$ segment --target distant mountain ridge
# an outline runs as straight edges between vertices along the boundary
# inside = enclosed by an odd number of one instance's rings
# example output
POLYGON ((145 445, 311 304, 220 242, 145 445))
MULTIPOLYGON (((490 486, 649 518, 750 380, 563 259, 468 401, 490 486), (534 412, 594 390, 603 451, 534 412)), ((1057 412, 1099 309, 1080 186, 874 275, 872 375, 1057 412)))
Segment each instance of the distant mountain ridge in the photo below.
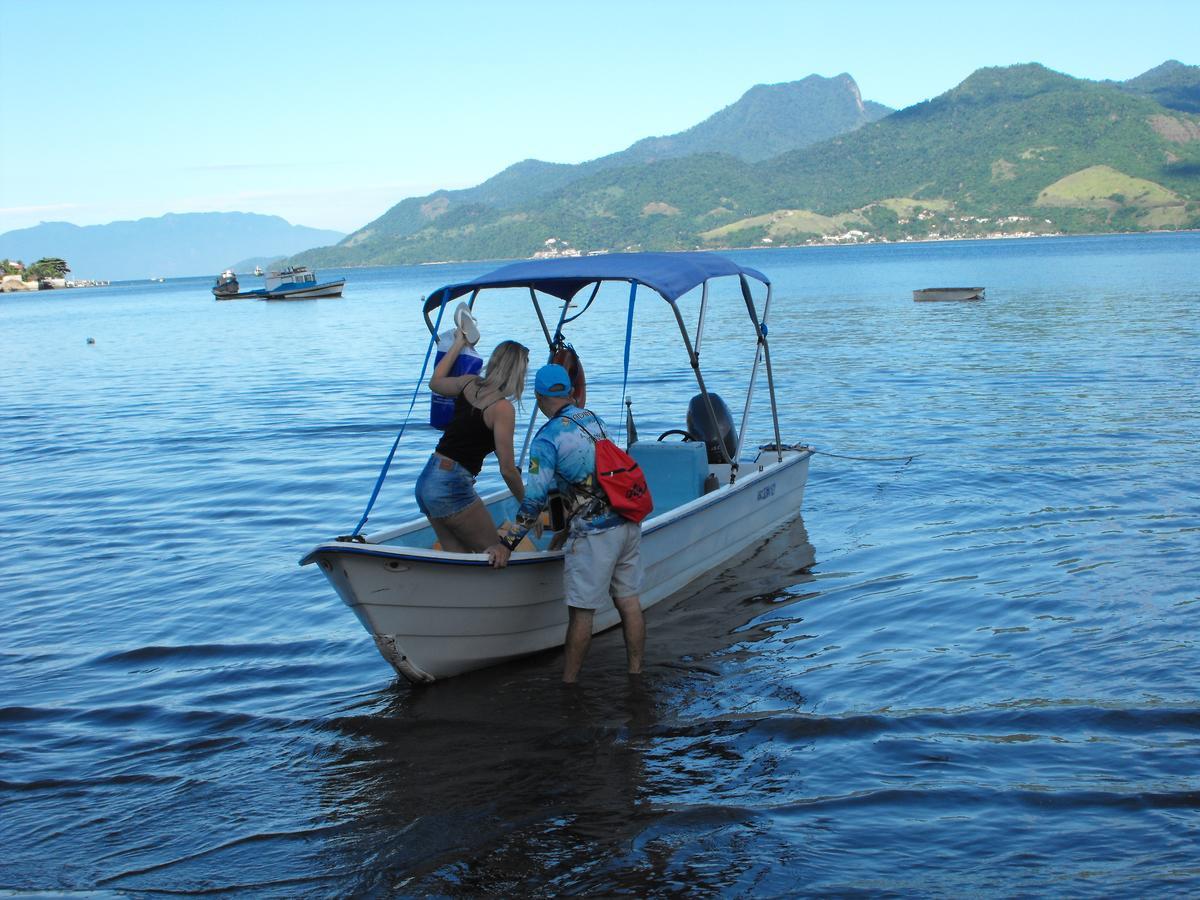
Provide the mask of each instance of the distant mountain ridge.
POLYGON ((1175 60, 1168 60, 1159 66, 1125 82, 1117 83, 1122 89, 1149 97, 1165 107, 1194 114, 1200 114, 1200 66, 1189 66, 1175 60))
POLYGON ((892 111, 884 105, 864 100, 853 77, 844 73, 832 78, 812 75, 795 82, 751 87, 739 100, 692 127, 674 135, 645 138, 621 151, 579 164, 559 164, 530 159, 516 163, 474 188, 438 191, 424 197, 404 199, 380 217, 342 240, 341 250, 322 253, 323 264, 369 264, 381 250, 386 254, 395 240, 417 232, 448 213, 486 207, 501 210, 520 207, 596 173, 704 153, 724 153, 752 162, 822 141, 880 119, 892 111))
POLYGON ((168 214, 134 221, 120 221, 102 225, 79 226, 64 222, 49 222, 0 234, 0 257, 19 259, 27 263, 46 256, 64 258, 71 267, 71 277, 118 280, 195 275, 217 273, 247 257, 285 257, 305 249, 342 239, 342 232, 292 225, 280 217, 238 212, 168 214))
POLYGON ((1200 161, 1200 135, 1190 117, 1174 116, 1151 99, 1101 83, 1078 79, 1036 64, 981 69, 943 95, 905 109, 863 132, 815 147, 810 152, 786 154, 764 165, 763 175, 775 181, 778 193, 822 211, 845 210, 888 197, 936 198, 954 202, 961 210, 994 215, 1003 212, 1029 214, 1044 186, 1063 176, 1100 164, 1172 187, 1200 200, 1200 182, 1190 160, 1200 161), (1178 129, 1183 139, 1171 136, 1171 127, 1178 129))
POLYGON ((737 101, 695 126, 673 136, 644 138, 621 153, 604 159, 620 158, 621 164, 652 162, 656 160, 713 152, 726 153, 748 162, 760 161, 852 131, 892 113, 890 108, 871 101, 863 101, 857 84, 850 75, 844 73, 831 79, 813 75, 796 82, 754 86, 737 101))
MULTIPOLYGON (((902 239, 1200 227, 1200 118, 1182 110, 1196 82, 1196 66, 1166 65, 1122 84, 1082 80, 1034 64, 981 69, 944 94, 823 141, 754 162, 724 153, 699 153, 616 167, 594 168, 521 203, 502 205, 478 201, 425 209, 425 225, 405 232, 375 229, 387 216, 334 247, 309 251, 297 259, 314 264, 385 264, 444 260, 516 258, 545 253, 740 247, 820 241, 902 239), (1156 98, 1165 96, 1176 106, 1163 106, 1156 98)), ((443 198, 436 194, 413 202, 436 205, 443 198)))

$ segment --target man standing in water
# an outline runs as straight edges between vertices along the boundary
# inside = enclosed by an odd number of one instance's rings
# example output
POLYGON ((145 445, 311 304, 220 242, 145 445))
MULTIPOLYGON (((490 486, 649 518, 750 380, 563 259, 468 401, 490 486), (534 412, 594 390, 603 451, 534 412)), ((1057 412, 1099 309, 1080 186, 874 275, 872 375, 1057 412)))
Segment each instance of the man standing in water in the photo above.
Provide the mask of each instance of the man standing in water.
POLYGON ((487 549, 492 566, 505 568, 513 548, 536 523, 553 486, 561 492, 570 519, 564 565, 564 586, 569 618, 566 634, 563 682, 576 682, 591 640, 594 613, 612 601, 620 615, 626 647, 629 674, 641 674, 646 630, 639 597, 642 578, 640 551, 641 526, 615 513, 596 477, 594 440, 605 434, 604 424, 593 412, 574 406, 570 376, 561 365, 551 364, 542 367, 535 376, 535 393, 539 409, 549 419, 532 442, 525 495, 514 524, 499 542, 487 549))

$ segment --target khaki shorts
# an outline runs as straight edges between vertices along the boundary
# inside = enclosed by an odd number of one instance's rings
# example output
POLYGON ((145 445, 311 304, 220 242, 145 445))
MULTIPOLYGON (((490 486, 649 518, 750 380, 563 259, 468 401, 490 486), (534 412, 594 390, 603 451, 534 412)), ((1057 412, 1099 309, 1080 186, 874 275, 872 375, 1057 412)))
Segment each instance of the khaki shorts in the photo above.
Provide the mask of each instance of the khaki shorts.
POLYGON ((612 599, 636 596, 641 592, 643 573, 640 551, 641 527, 638 523, 626 522, 615 527, 598 532, 584 532, 572 537, 566 545, 564 573, 565 597, 568 606, 584 609, 598 610, 606 607, 612 599))

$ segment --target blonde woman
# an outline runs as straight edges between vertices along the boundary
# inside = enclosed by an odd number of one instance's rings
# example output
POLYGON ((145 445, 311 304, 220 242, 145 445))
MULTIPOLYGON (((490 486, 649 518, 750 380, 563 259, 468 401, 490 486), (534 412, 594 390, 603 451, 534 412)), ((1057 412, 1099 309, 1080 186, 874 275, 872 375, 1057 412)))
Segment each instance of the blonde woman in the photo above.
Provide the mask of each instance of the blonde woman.
POLYGON ((475 375, 452 376, 448 374, 467 341, 460 328, 455 335, 454 343, 435 368, 428 387, 439 395, 456 398, 454 415, 416 484, 416 498, 421 511, 428 517, 443 550, 455 552, 481 552, 497 542, 497 528, 473 485, 487 455, 495 452, 503 479, 519 503, 524 499, 524 487, 514 454, 515 409, 512 400, 520 400, 523 393, 529 350, 516 341, 503 341, 493 350, 482 377, 475 375))

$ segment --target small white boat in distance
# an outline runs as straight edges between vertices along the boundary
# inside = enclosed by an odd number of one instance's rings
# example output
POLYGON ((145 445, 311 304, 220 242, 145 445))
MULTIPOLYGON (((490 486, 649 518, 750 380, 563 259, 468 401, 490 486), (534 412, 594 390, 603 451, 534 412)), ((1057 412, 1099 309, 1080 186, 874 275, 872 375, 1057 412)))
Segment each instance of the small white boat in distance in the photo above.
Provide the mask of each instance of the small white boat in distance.
POLYGON ((315 273, 304 266, 294 266, 271 272, 266 278, 262 299, 273 300, 291 300, 341 296, 345 282, 345 278, 327 282, 318 282, 315 273))
MULTIPOLYGON (((711 253, 644 253, 518 262, 466 283, 449 285, 432 294, 424 306, 426 323, 435 337, 448 303, 467 294, 472 309, 480 293, 492 288, 526 287, 551 353, 563 344, 563 327, 588 311, 603 281, 629 284, 631 310, 639 286, 652 290, 671 306, 700 390, 687 409, 686 428, 668 430, 656 440, 633 440, 628 449, 644 472, 654 500, 654 512, 643 522, 642 558, 646 575, 639 601, 650 608, 799 516, 812 449, 781 442, 766 325, 771 299, 770 281, 763 274, 711 253), (746 337, 757 345, 739 430, 722 399, 707 388, 698 362, 712 278, 738 277, 747 315, 746 337), (764 365, 774 427, 774 441, 742 452, 760 363, 764 365), (698 304, 695 332, 690 333, 678 306, 685 293, 698 304), (563 304, 556 328, 551 332, 541 305, 547 298, 563 304), (586 290, 591 298, 568 318, 572 298, 586 290), (766 288, 761 304, 752 297, 751 280, 766 288)), ((512 555, 507 569, 492 570, 484 553, 462 554, 433 549, 435 536, 425 517, 367 535, 362 533, 374 496, 353 534, 321 543, 302 558, 301 565, 316 564, 374 639, 379 651, 401 676, 415 683, 430 682, 563 645, 567 615, 563 597, 563 552, 548 549, 549 531, 512 555)), ((496 524, 515 517, 516 501, 507 490, 483 498, 496 524)), ((594 615, 595 632, 618 624, 618 613, 611 607, 594 615)), ((521 454, 522 466, 538 415, 535 407, 521 454)))
POLYGON ((913 290, 913 300, 918 302, 935 301, 970 301, 983 300, 985 295, 985 287, 939 287, 913 290))

